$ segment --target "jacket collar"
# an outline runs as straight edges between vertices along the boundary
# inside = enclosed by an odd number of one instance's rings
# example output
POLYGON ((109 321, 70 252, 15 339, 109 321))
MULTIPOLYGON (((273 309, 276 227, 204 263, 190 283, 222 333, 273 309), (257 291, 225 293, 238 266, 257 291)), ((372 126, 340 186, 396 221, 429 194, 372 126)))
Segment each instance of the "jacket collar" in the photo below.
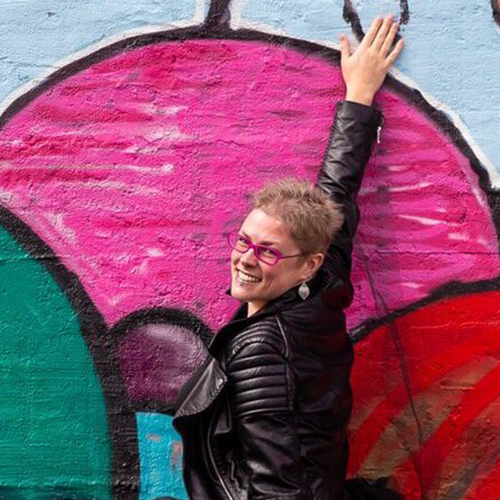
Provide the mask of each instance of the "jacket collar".
MULTIPOLYGON (((248 303, 242 303, 238 308, 228 323, 219 330, 212 340, 208 348, 209 352, 214 355, 229 337, 264 318, 293 307, 295 304, 304 302, 298 292, 299 284, 278 297, 269 302, 261 309, 251 316, 247 317, 248 307, 248 303)), ((325 278, 323 270, 320 270, 315 277, 308 284, 311 289, 311 296, 321 288, 325 278)), ((230 288, 225 293, 231 295, 230 288)))

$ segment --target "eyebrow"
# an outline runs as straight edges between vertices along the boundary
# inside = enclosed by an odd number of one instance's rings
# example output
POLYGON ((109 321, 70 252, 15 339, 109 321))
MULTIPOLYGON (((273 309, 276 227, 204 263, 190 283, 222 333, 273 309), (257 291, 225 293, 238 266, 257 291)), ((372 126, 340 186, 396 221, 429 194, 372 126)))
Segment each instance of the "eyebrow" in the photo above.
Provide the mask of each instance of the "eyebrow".
MULTIPOLYGON (((274 246, 278 243, 276 242, 272 242, 264 241, 258 244, 261 246, 274 246)), ((243 236, 244 236, 251 240, 250 236, 246 233, 244 231, 240 231, 243 236)))

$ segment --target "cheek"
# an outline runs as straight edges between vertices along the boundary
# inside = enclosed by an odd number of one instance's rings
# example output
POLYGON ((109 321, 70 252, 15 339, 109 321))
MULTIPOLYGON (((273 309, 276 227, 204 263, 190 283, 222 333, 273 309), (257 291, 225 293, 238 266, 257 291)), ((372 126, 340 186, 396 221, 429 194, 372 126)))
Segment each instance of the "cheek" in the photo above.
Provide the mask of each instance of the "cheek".
POLYGON ((264 283, 268 286, 277 289, 285 288, 289 286, 290 283, 293 279, 293 275, 290 270, 286 268, 275 268, 271 269, 266 273, 264 283))
POLYGON ((234 250, 232 250, 230 254, 230 264, 234 266, 237 262, 240 254, 234 250))

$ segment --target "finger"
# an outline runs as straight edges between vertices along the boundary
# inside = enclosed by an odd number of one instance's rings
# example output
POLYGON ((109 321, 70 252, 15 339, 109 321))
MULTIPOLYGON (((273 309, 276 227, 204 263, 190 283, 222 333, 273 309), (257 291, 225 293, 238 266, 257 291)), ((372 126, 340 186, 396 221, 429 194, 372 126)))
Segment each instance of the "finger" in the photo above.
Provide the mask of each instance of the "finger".
POLYGON ((381 48, 381 52, 385 57, 389 52, 392 46, 393 42, 398 30, 399 24, 400 23, 393 23, 389 31, 381 48))
POLYGON ((401 52, 403 48, 404 44, 403 39, 400 39, 396 44, 394 48, 386 59, 386 63, 389 68, 395 61, 401 52))
POLYGON ((374 50, 380 50, 386 37, 389 30, 393 23, 393 19, 392 16, 387 16, 384 20, 371 46, 374 50))
POLYGON ((349 41, 346 37, 342 35, 340 38, 341 61, 341 65, 342 64, 349 58, 351 52, 350 51, 350 45, 349 41))
POLYGON ((377 16, 373 21, 369 29, 365 35, 359 47, 365 49, 369 47, 372 43, 380 28, 383 22, 383 18, 377 16))

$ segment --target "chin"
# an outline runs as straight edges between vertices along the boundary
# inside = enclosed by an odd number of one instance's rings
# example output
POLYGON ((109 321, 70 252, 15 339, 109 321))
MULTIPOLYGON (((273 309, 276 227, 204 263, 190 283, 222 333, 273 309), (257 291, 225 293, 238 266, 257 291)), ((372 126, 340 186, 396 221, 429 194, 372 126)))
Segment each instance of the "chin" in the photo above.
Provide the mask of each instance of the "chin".
POLYGON ((242 302, 248 301, 251 300, 251 294, 249 294, 238 285, 233 282, 231 286, 231 296, 236 299, 242 302))
POLYGON ((237 281, 233 281, 231 285, 231 296, 241 302, 247 302, 256 300, 255 293, 252 293, 252 291, 247 289, 247 287, 240 285, 237 281))

